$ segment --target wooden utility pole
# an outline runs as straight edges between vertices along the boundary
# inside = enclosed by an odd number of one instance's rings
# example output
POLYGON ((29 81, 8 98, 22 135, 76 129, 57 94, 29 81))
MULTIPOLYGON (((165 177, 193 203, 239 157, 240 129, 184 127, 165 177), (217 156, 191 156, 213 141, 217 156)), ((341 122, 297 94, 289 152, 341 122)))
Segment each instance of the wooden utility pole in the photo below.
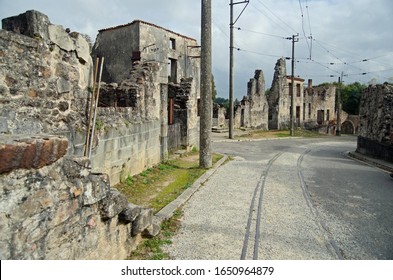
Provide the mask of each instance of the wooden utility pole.
POLYGON ((290 135, 293 136, 294 136, 295 113, 296 112, 294 106, 295 108, 294 95, 295 97, 294 76, 295 58, 294 59, 295 54, 294 52, 295 46, 295 42, 298 42, 298 39, 295 38, 299 36, 299 34, 295 35, 293 35, 292 38, 288 38, 288 39, 292 39, 292 55, 291 74, 291 103, 290 122, 290 135))
POLYGON ((341 136, 341 91, 342 83, 343 73, 341 73, 341 77, 338 78, 338 84, 337 101, 337 123, 336 136, 341 136))
POLYGON ((201 107, 200 122, 200 144, 199 163, 201 168, 210 168, 212 165, 211 138, 212 122, 212 88, 211 84, 212 74, 212 40, 211 17, 211 0, 202 0, 201 4, 202 13, 201 28, 201 98, 200 109, 201 107))

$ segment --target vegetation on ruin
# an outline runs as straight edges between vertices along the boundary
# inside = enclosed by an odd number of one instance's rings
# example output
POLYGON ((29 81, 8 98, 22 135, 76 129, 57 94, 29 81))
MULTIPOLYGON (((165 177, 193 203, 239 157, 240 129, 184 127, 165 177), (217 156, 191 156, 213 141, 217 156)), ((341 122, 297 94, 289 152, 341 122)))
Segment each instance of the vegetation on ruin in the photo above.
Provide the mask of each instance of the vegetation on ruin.
MULTIPOLYGON (((127 197, 129 202, 145 207, 153 208, 154 212, 157 212, 179 196, 183 191, 192 186, 193 183, 202 175, 207 171, 207 169, 199 168, 199 156, 198 151, 194 150, 176 159, 171 159, 164 163, 159 164, 155 167, 149 168, 137 175, 125 178, 122 182, 115 186, 118 189, 127 197)), ((221 155, 213 154, 213 164, 223 157, 221 155)))
POLYGON ((171 259, 169 255, 163 251, 163 246, 168 245, 172 243, 171 239, 178 230, 180 226, 180 220, 182 217, 183 213, 179 208, 170 219, 165 221, 161 225, 161 230, 159 235, 150 239, 144 240, 131 254, 129 258, 131 260, 166 260, 171 259))
MULTIPOLYGON (((199 168, 199 154, 198 150, 194 148, 191 152, 187 153, 180 157, 171 159, 154 167, 149 168, 137 175, 133 176, 129 176, 115 187, 125 194, 130 202, 141 206, 153 208, 154 212, 156 213, 180 195, 184 190, 188 188, 202 175, 208 170, 199 168)), ((129 257, 130 260, 159 260, 170 259, 170 256, 163 251, 163 246, 171 244, 171 238, 177 231, 180 226, 180 220, 182 216, 182 212, 179 208, 170 219, 165 221, 161 225, 161 230, 158 236, 149 239, 145 239, 132 253, 129 257)), ((213 154, 213 164, 220 160, 224 156, 217 154, 213 154)))

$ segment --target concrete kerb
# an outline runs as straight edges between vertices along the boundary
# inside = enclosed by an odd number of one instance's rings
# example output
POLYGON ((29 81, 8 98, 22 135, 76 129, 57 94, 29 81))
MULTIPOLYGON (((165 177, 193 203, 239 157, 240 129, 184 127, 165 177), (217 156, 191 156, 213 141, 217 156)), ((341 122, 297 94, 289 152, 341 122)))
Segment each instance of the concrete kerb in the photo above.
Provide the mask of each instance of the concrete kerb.
POLYGON ((355 152, 348 151, 347 154, 348 157, 352 159, 360 161, 369 165, 377 167, 384 170, 390 173, 393 173, 393 163, 385 162, 387 161, 377 159, 367 156, 361 154, 355 151, 355 152))
POLYGON ((213 167, 208 170, 199 178, 193 183, 191 187, 187 189, 178 197, 173 201, 166 206, 157 213, 155 214, 154 219, 160 223, 171 218, 176 210, 185 204, 192 196, 215 172, 229 157, 223 154, 223 158, 218 161, 213 167))
POLYGON ((251 139, 246 139, 248 138, 242 139, 218 139, 212 140, 212 142, 219 143, 236 142, 257 142, 261 141, 278 140, 296 139, 304 138, 295 136, 293 137, 273 137, 269 138, 251 139))

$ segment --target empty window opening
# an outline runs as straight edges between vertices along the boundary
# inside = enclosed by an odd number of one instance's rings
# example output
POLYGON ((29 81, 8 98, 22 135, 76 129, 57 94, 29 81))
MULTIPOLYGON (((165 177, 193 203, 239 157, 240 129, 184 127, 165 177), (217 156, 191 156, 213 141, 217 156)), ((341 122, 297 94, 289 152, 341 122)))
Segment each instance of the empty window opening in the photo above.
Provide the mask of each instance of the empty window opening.
POLYGON ((171 83, 177 83, 177 60, 173 59, 169 59, 168 64, 168 82, 171 83))
POLYGON ((303 103, 303 122, 305 120, 306 116, 306 103, 303 103))
POLYGON ((296 84, 296 96, 299 97, 301 96, 301 89, 300 84, 296 84))
POLYGON ((297 126, 300 126, 300 108, 301 110, 300 106, 296 106, 296 122, 297 126))
POLYGON ((329 121, 330 119, 330 110, 328 109, 326 113, 326 120, 329 121))
POLYGON ((172 125, 173 124, 174 106, 174 98, 172 97, 170 97, 168 101, 168 125, 172 125))
POLYGON ((308 118, 311 118, 311 103, 308 104, 309 108, 308 113, 308 118))
POLYGON ((176 40, 174 38, 170 38, 169 41, 169 48, 173 50, 176 50, 176 40))
POLYGON ((325 114, 324 110, 318 110, 317 113, 317 122, 320 126, 321 125, 324 123, 324 118, 325 114))

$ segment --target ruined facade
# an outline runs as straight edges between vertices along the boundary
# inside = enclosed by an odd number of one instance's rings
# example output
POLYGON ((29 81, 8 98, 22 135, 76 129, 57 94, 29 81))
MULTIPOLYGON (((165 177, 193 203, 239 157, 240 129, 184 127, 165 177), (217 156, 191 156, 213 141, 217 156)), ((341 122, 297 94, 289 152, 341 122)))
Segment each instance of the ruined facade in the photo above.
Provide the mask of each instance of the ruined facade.
POLYGON ((247 85, 247 96, 244 97, 240 103, 240 104, 235 107, 234 116, 234 126, 238 128, 240 127, 251 128, 256 128, 266 130, 268 129, 267 116, 268 118, 268 105, 265 93, 265 83, 264 76, 262 70, 256 70, 254 78, 250 79, 247 85))
POLYGON ((273 79, 272 84, 268 98, 269 110, 268 116, 269 128, 270 130, 279 129, 285 129, 289 127, 290 119, 290 101, 288 91, 288 86, 286 72, 286 63, 284 58, 280 58, 277 62, 275 66, 275 70, 273 79))
MULTIPOLYGON (((300 109, 301 113, 300 115, 302 119, 301 124, 303 121, 303 126, 307 128, 311 128, 317 126, 322 126, 329 122, 333 124, 336 118, 335 103, 336 87, 332 85, 320 86, 312 87, 312 80, 310 80, 307 88, 304 92, 304 99, 296 105, 304 109, 300 109)), ((343 117, 342 120, 346 120, 343 117)))
MULTIPOLYGON (((159 102, 167 102, 167 111, 169 151, 181 147, 199 146, 199 120, 197 108, 200 91, 200 50, 196 40, 147 22, 137 20, 128 24, 100 30, 93 51, 93 56, 105 57, 103 76, 103 82, 122 84, 129 76, 129 72, 140 65, 153 64, 157 65, 154 81, 158 87, 168 87, 163 90, 168 92, 164 100, 155 99, 155 110, 160 109, 159 102)), ((145 106, 150 106, 149 102, 145 102, 145 106)), ((163 115, 156 117, 163 119, 163 115)))
MULTIPOLYGON (((300 127, 311 128, 324 125, 335 118, 335 87, 331 85, 327 86, 313 87, 310 79, 307 89, 304 88, 304 79, 294 77, 294 104, 295 108, 294 112, 295 116, 294 121, 296 127, 300 127)), ((291 77, 286 75, 286 66, 285 59, 281 58, 277 62, 271 89, 268 97, 269 109, 269 129, 286 129, 290 127, 291 104, 292 86, 292 81, 291 77)))
POLYGON ((393 86, 387 84, 382 85, 370 86, 364 90, 361 96, 360 107, 360 125, 357 148, 358 152, 387 160, 393 162, 393 86))
POLYGON ((134 61, 147 62, 156 62, 160 64, 159 75, 159 83, 178 83, 183 78, 193 77, 195 89, 199 93, 199 89, 200 50, 196 40, 147 22, 137 20, 128 24, 99 30, 95 45, 93 49, 93 56, 104 56, 106 59, 105 68, 103 74, 103 80, 107 82, 114 82, 119 83, 127 78, 134 61))
MULTIPOLYGON (((0 98, 1 102, 0 123, 0 134, 53 134, 66 136, 72 141, 75 137, 75 131, 82 131, 85 112, 88 102, 88 89, 91 85, 92 61, 89 51, 89 46, 85 39, 78 33, 68 34, 61 26, 51 24, 47 16, 35 11, 29 11, 24 14, 3 20, 3 27, 0 31, 0 98)), ((73 146, 71 145, 69 152, 73 152, 73 146)))

